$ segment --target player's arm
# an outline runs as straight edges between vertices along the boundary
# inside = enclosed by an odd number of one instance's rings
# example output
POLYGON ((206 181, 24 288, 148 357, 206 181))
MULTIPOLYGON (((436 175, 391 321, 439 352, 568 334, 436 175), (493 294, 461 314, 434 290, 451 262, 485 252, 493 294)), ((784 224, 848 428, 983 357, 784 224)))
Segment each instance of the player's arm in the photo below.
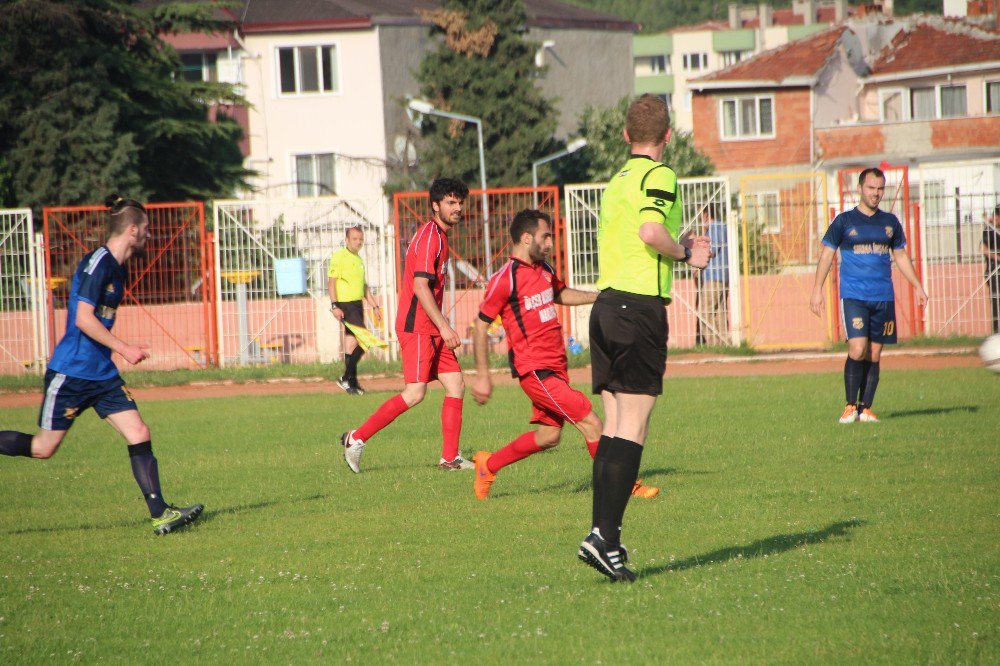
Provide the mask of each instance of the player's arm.
POLYGON ((460 338, 450 325, 438 307, 433 295, 428 278, 417 274, 413 279, 413 292, 425 313, 431 321, 438 329, 447 348, 455 350, 461 343, 460 338))
POLYGON ((99 344, 104 346, 121 355, 128 363, 135 365, 150 356, 145 350, 149 345, 130 345, 111 333, 96 316, 94 305, 82 299, 77 301, 75 324, 80 331, 99 344))
POLYGON ((557 304, 571 306, 589 304, 595 302, 599 293, 595 291, 587 291, 568 288, 564 288, 555 296, 554 300, 557 304))
POLYGON ((475 322, 473 334, 473 344, 477 373, 471 384, 471 390, 473 397, 478 404, 484 405, 489 401, 492 391, 492 382, 489 370, 488 350, 488 328, 490 323, 478 317, 475 322))
POLYGON ((705 268, 711 255, 711 243, 707 236, 687 237, 677 240, 673 238, 665 223, 674 206, 678 204, 676 177, 666 168, 657 168, 650 172, 645 186, 644 199, 639 213, 640 225, 638 233, 640 240, 659 255, 681 262, 685 261, 686 253, 685 248, 689 249, 693 255, 686 261, 690 265, 697 268, 705 268))
POLYGON ((381 309, 381 307, 377 300, 374 296, 370 288, 366 282, 364 289, 364 296, 365 300, 369 305, 373 309, 381 309))
POLYGON ((925 305, 928 300, 928 296, 916 273, 911 260, 905 248, 893 249, 893 257, 900 272, 909 283, 916 289, 919 305, 925 305))
POLYGON ((337 302, 336 277, 328 277, 328 291, 331 303, 331 311, 337 320, 342 321, 344 316, 343 310, 339 307, 335 305, 337 302))
POLYGON ((836 250, 824 244, 819 260, 814 280, 814 284, 810 301, 810 310, 817 316, 821 316, 823 309, 824 300, 823 291, 823 286, 831 269, 836 250))

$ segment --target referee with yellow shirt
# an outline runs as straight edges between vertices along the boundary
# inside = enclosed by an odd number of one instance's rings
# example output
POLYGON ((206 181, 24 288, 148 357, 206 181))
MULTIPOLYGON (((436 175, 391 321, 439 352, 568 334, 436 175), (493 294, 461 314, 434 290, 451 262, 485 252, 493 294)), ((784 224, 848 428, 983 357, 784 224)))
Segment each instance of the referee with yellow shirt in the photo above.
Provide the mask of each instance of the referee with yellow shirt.
MULTIPOLYGON (((332 312, 335 318, 343 323, 364 327, 364 312, 363 301, 367 301, 372 309, 380 309, 366 282, 364 264, 359 254, 364 242, 364 234, 360 227, 351 227, 346 230, 345 239, 345 247, 334 252, 330 258, 328 274, 328 286, 332 312)), ((360 395, 364 393, 357 380, 357 367, 364 350, 359 344, 351 330, 345 324, 344 329, 345 338, 344 351, 345 373, 336 383, 349 394, 360 395)))
POLYGON ((630 159, 609 182, 602 199, 597 239, 600 274, 597 284, 600 294, 591 312, 590 329, 593 393, 601 395, 605 411, 604 428, 593 462, 593 528, 579 547, 578 557, 613 581, 634 582, 636 575, 625 566, 629 555, 620 542, 622 518, 638 475, 650 414, 661 391, 666 366, 668 325, 665 305, 670 304, 674 263, 683 262, 700 269, 706 267, 712 253, 708 237, 680 238, 682 206, 675 172, 660 161, 671 134, 668 109, 662 99, 646 93, 632 102, 627 113, 624 138, 631 148, 630 159))

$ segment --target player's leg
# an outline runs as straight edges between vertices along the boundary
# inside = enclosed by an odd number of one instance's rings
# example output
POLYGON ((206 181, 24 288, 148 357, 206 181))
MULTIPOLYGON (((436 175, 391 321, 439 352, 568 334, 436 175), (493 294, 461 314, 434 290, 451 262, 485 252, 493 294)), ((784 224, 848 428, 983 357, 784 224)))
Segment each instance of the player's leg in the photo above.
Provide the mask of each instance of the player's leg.
POLYGON ((880 358, 885 344, 896 344, 897 338, 894 302, 890 301, 871 303, 871 337, 867 353, 868 371, 861 389, 862 393, 858 404, 859 414, 859 420, 863 422, 879 422, 871 408, 873 404, 880 377, 880 358))
POLYGON ((343 353, 344 369, 343 375, 338 379, 337 384, 340 388, 349 391, 353 387, 352 378, 352 370, 356 371, 356 367, 353 363, 353 355, 355 351, 359 346, 356 338, 349 328, 344 325, 344 349, 343 353))
POLYGON ((364 354, 364 350, 359 344, 356 337, 346 325, 348 323, 358 326, 364 326, 363 302, 359 301, 353 301, 342 305, 344 313, 345 331, 345 373, 342 379, 347 385, 346 390, 350 393, 359 395, 364 393, 357 381, 357 369, 361 358, 364 354))
POLYGON ((848 340, 848 353, 844 368, 845 407, 840 418, 840 423, 852 423, 856 421, 860 412, 857 406, 860 391, 863 385, 870 330, 870 312, 865 302, 852 299, 842 299, 841 304, 844 324, 848 340))
POLYGON ((119 378, 116 384, 113 379, 107 390, 94 405, 99 416, 104 419, 122 435, 128 445, 128 452, 134 478, 146 502, 156 534, 165 534, 191 522, 199 516, 204 507, 200 504, 184 507, 178 507, 168 504, 163 497, 158 469, 158 462, 152 450, 150 429, 142 418, 129 392, 119 378))
POLYGON ((464 379, 455 356, 451 350, 443 349, 438 364, 439 371, 438 378, 444 388, 445 396, 442 405, 441 415, 442 437, 442 450, 438 468, 446 470, 473 469, 474 465, 461 456, 459 448, 463 417, 464 393, 465 388, 464 379))
POLYGON ((44 379, 44 397, 39 411, 38 422, 39 429, 34 436, 19 431, 0 431, 0 455, 20 456, 44 459, 52 457, 58 449, 77 416, 91 406, 95 399, 90 390, 90 383, 48 369, 44 379))
POLYGON ((40 429, 37 433, 33 435, 17 431, 0 431, 0 455, 30 457, 40 459, 50 458, 57 451, 68 430, 52 430, 40 429))
POLYGON ((431 376, 430 365, 428 360, 433 353, 433 346, 430 336, 407 333, 400 333, 399 338, 405 386, 403 391, 387 400, 358 428, 344 432, 341 436, 340 442, 344 449, 345 460, 352 472, 360 473, 360 460, 364 447, 370 438, 390 424, 409 409, 421 402, 426 394, 426 388, 431 376))

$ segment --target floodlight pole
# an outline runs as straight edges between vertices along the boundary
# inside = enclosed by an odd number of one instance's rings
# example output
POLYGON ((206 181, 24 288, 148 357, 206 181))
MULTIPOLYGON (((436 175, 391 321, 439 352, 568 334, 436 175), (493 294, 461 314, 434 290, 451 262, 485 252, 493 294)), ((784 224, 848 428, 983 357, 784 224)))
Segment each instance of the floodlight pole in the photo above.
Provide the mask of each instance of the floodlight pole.
POLYGON ((476 125, 478 142, 481 197, 484 220, 483 221, 484 247, 486 254, 486 277, 492 276, 491 264, 492 260, 489 226, 489 213, 484 152, 484 145, 482 125, 482 119, 477 117, 449 112, 441 111, 425 100, 415 99, 409 99, 407 107, 415 112, 430 115, 435 115, 459 120, 476 125))
POLYGON ((542 158, 532 163, 533 206, 537 208, 538 204, 537 195, 538 182, 537 169, 541 165, 571 154, 586 146, 588 142, 585 138, 580 137, 568 143, 565 149, 542 158))

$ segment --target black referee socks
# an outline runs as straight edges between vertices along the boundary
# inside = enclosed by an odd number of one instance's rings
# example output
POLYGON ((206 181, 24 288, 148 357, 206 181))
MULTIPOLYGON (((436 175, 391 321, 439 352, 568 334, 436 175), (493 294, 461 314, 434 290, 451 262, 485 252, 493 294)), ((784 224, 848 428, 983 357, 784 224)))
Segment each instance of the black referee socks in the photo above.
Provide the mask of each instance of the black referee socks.
POLYGON ((616 546, 620 543, 621 526, 625 510, 631 497, 633 487, 638 477, 643 449, 638 443, 621 438, 611 438, 602 436, 594 462, 594 522, 609 547, 616 546))

